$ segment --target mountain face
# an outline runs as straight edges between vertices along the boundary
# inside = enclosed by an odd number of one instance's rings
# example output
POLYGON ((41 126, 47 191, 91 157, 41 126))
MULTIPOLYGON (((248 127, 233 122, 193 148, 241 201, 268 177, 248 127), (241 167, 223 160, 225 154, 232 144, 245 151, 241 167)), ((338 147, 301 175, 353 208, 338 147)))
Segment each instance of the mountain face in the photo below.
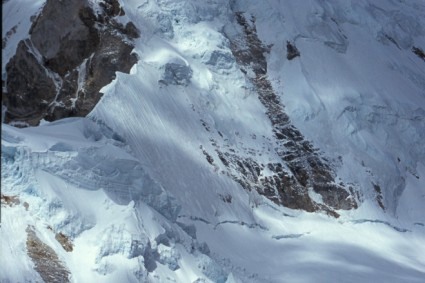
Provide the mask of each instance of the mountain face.
POLYGON ((1 282, 373 282, 422 282, 425 277, 425 146, 425 20, 425 5, 422 0, 399 1, 346 0, 262 1, 75 0, 3 1, 2 87, 2 169, 1 216, 2 256, 0 262, 1 282))
POLYGON ((125 24, 119 22, 119 17, 124 15, 124 11, 116 0, 100 2, 97 15, 88 1, 53 1, 47 1, 38 15, 33 17, 33 22, 29 31, 29 37, 19 42, 15 54, 6 65, 6 78, 4 97, 4 104, 7 108, 5 121, 11 123, 26 123, 30 125, 36 125, 43 119, 50 121, 71 116, 86 116, 93 108, 101 97, 100 89, 115 79, 115 71, 128 72, 138 59, 131 52, 134 46, 131 42, 133 38, 138 37, 138 32, 135 26, 130 21, 125 24))

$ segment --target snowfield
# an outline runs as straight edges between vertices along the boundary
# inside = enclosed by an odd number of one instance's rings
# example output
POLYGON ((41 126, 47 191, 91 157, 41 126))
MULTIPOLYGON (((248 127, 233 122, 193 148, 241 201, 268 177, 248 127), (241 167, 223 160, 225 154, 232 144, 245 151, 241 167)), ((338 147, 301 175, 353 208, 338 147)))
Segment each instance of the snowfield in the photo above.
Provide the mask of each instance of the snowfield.
MULTIPOLYGON (((69 282, 216 282, 221 283, 276 282, 425 282, 425 62, 411 51, 413 46, 425 49, 425 5, 424 1, 364 0, 243 1, 119 0, 126 13, 119 19, 124 23, 132 21, 141 32, 134 51, 140 58, 129 74, 118 73, 114 81, 102 89, 104 96, 87 118, 68 118, 34 127, 16 128, 2 123, 1 233, 0 282, 47 282, 37 269, 37 261, 28 254, 28 227, 32 227, 39 240, 51 247, 69 274, 69 282), (232 53, 229 37, 238 33, 240 28, 233 16, 239 11, 255 23, 259 39, 271 49, 267 55, 267 76, 293 123, 334 167, 339 181, 352 185, 358 193, 359 209, 338 211, 340 218, 281 207, 255 192, 246 190, 228 174, 217 152, 228 152, 266 164, 280 161, 272 135, 273 128, 247 74, 241 71, 232 53), (286 41, 293 42, 301 55, 290 61, 286 56, 286 41), (66 251, 56 238, 62 232, 73 245, 72 251, 66 251)), ((40 10, 44 1, 7 1, 3 6, 4 19, 3 36, 16 25, 3 52, 2 74, 19 41, 27 36, 31 23, 29 18, 40 10)), ((320 203, 321 196, 311 191, 311 198, 320 203)), ((260 174, 267 177, 270 173, 266 167, 260 174)), ((92 0, 94 8, 101 2, 92 0)))

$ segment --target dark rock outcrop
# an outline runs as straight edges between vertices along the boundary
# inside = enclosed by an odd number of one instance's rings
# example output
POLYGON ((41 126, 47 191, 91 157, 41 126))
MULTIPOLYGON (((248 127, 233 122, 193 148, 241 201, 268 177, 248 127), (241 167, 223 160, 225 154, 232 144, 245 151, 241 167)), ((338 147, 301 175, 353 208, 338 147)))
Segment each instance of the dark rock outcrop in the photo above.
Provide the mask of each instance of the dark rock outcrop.
POLYGON ((378 184, 372 183, 374 190, 376 194, 375 199, 378 204, 379 205, 381 209, 385 211, 384 201, 381 188, 378 184))
POLYGON ((37 125, 41 119, 54 120, 71 116, 85 116, 92 110, 102 96, 100 89, 115 78, 115 72, 129 72, 130 68, 137 62, 137 57, 131 53, 134 47, 131 41, 139 35, 136 27, 130 22, 125 26, 119 23, 116 18, 125 13, 117 0, 105 0, 99 4, 102 11, 96 15, 87 0, 63 1, 47 0, 44 8, 31 27, 29 39, 20 42, 15 55, 8 63, 6 67, 7 78, 3 98, 3 103, 7 108, 5 122, 25 122, 31 125, 37 125))
MULTIPOLYGON (((284 112, 284 107, 275 92, 267 76, 267 61, 265 55, 270 49, 258 39, 254 16, 248 21, 242 12, 236 12, 235 17, 242 30, 240 37, 229 36, 232 52, 242 72, 246 74, 252 83, 260 101, 266 109, 266 113, 273 127, 273 133, 277 145, 276 152, 281 159, 281 163, 271 163, 267 165, 269 171, 274 173, 270 176, 264 177, 260 176, 260 171, 264 168, 251 159, 246 160, 230 154, 219 153, 220 159, 225 166, 240 174, 231 174, 244 188, 250 190, 254 189, 263 195, 275 202, 294 209, 300 209, 310 212, 321 210, 338 218, 338 214, 333 210, 358 208, 352 188, 347 190, 343 184, 336 184, 331 166, 327 162, 312 145, 291 122, 289 116, 284 112), (323 203, 318 203, 311 198, 309 188, 322 197, 323 203)), ((297 53, 295 47, 291 52, 291 57, 297 53)))
POLYGON ((415 47, 412 47, 412 52, 418 56, 420 58, 425 61, 425 53, 421 48, 417 47, 413 46, 415 47))
POLYGON ((37 235, 33 226, 28 226, 26 230, 27 236, 26 246, 28 255, 32 260, 34 264, 36 270, 45 282, 70 282, 69 277, 70 273, 64 264, 59 258, 55 251, 48 245, 41 241, 37 235))
POLYGON ((295 45, 296 44, 290 43, 292 42, 287 41, 287 59, 290 60, 294 59, 295 58, 300 56, 300 52, 299 51, 295 45))

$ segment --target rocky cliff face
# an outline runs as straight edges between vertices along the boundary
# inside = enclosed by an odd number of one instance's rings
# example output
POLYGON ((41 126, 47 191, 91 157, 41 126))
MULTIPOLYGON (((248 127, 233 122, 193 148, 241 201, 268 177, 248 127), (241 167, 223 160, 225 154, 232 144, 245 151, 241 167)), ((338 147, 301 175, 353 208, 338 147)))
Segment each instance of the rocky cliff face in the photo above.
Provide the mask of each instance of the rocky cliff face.
POLYGON ((119 23, 120 19, 125 13, 116 0, 108 0, 100 3, 96 10, 87 0, 69 1, 60 1, 48 0, 39 16, 34 20, 29 33, 29 38, 21 41, 18 45, 16 53, 6 66, 7 78, 3 92, 4 104, 7 108, 5 120, 9 123, 36 125, 44 118, 49 121, 71 116, 85 116, 90 112, 102 96, 100 89, 115 78, 115 71, 128 72, 138 59, 131 53, 133 48, 132 40, 139 36, 138 31, 131 22, 125 24, 119 23))
MULTIPOLYGON (((34 19, 27 39, 20 41, 15 55, 6 66, 7 78, 6 82, 5 103, 7 110, 5 120, 16 125, 37 125, 43 118, 50 121, 71 116, 86 116, 94 107, 102 96, 100 89, 115 79, 115 71, 128 72, 137 59, 131 52, 134 46, 132 40, 139 36, 137 28, 129 21, 125 26, 120 19, 125 13, 117 0, 102 1, 95 8, 90 0, 66 1, 48 0, 39 16, 34 19)), ((255 156, 247 158, 230 151, 226 152, 215 143, 212 144, 219 160, 213 158, 204 148, 203 152, 209 163, 214 167, 218 161, 224 166, 223 172, 241 185, 244 189, 257 191, 276 203, 287 207, 311 212, 324 211, 331 215, 339 217, 335 210, 358 208, 353 188, 335 182, 333 170, 330 165, 292 123, 268 78, 267 61, 265 56, 270 50, 271 46, 265 46, 257 36, 255 18, 247 18, 244 13, 234 10, 234 24, 239 30, 237 34, 232 35, 224 34, 229 41, 231 53, 213 53, 206 65, 216 65, 220 62, 235 62, 243 73, 256 94, 273 128, 273 132, 268 133, 277 146, 274 151, 279 158, 268 163, 264 163, 255 156), (319 194, 323 201, 319 203, 311 198, 312 193, 319 194), (262 176, 265 171, 272 172, 270 176, 262 176)), ((188 66, 170 62, 163 65, 164 73, 159 83, 163 86, 173 85, 188 86, 193 75, 192 69, 188 66)), ((201 122, 206 127, 206 121, 201 122)))
MULTIPOLYGON (((264 45, 258 37, 256 28, 255 17, 247 19, 243 12, 235 11, 235 19, 241 28, 241 34, 235 37, 229 37, 231 49, 236 61, 247 78, 251 82, 260 101, 266 110, 266 114, 273 127, 273 135, 277 146, 276 153, 281 159, 281 163, 267 164, 268 169, 273 172, 271 176, 260 178, 255 170, 249 170, 255 178, 255 186, 258 191, 272 200, 287 207, 313 212, 318 210, 322 210, 335 217, 339 216, 333 209, 348 209, 358 208, 353 187, 345 188, 343 183, 337 184, 334 178, 335 174, 328 161, 319 155, 317 150, 313 146, 292 123, 269 80, 267 70, 267 63, 265 55, 269 52, 270 47, 264 45), (317 203, 309 196, 309 188, 321 196, 323 203, 317 203), (281 165, 285 163, 289 171, 281 165)), ((264 165, 260 166, 251 159, 254 164, 253 168, 259 168, 264 169, 264 165)), ((247 177, 246 170, 238 170, 242 173, 243 179, 247 177)), ((247 182, 241 182, 242 186, 251 189, 247 182)), ((297 56, 291 56, 292 60, 297 56)))

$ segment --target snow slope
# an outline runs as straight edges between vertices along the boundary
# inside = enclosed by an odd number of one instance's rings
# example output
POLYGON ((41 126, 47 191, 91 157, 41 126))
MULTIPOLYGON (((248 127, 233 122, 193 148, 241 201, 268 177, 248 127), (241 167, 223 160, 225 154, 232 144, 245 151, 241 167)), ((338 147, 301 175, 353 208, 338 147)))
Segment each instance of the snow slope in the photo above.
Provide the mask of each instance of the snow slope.
MULTIPOLYGON (((2 195, 19 196, 20 204, 9 205, 2 202, 0 280, 6 282, 33 282, 41 280, 26 250, 26 228, 32 225, 41 240, 53 248, 71 274, 70 282, 422 282, 425 278, 425 148, 422 142, 425 134, 425 63, 410 51, 412 46, 425 47, 425 21, 420 17, 425 11, 423 1, 321 1, 317 0, 295 1, 147 1, 121 0, 126 13, 122 22, 130 20, 142 31, 134 52, 141 58, 128 75, 119 73, 114 81, 103 89, 105 95, 88 118, 72 118, 21 130, 2 124, 2 195), (240 70, 231 52, 227 30, 239 31, 234 12, 243 12, 248 18, 254 16, 259 38, 272 48, 267 56, 268 77, 294 124, 334 165, 339 179, 358 188, 361 202, 358 210, 338 211, 342 216, 337 220, 319 212, 313 214, 278 206, 253 191, 247 191, 226 174, 216 150, 233 151, 243 158, 254 158, 260 164, 280 161, 275 151, 271 124, 249 80, 240 70), (73 252, 66 252, 54 237, 59 231, 68 236, 74 245, 73 252), (295 42, 302 56, 290 61, 286 60, 286 41, 295 42), (376 202, 378 193, 373 184, 380 186, 384 210, 376 202), (210 165, 205 152, 215 161, 210 165)), ((41 6, 16 9, 12 1, 3 5, 13 15, 26 18, 41 6)), ((16 38, 24 38, 26 30, 15 34, 16 38)))
MULTIPOLYGON (((258 197, 249 209, 237 208, 234 203, 249 203, 248 199, 232 199, 232 203, 226 204, 233 214, 221 214, 204 218, 202 212, 193 207, 190 214, 184 214, 173 197, 158 188, 146 174, 131 174, 131 168, 137 169, 140 163, 131 156, 132 152, 108 129, 85 118, 58 121, 35 128, 17 129, 3 124, 2 157, 2 193, 6 195, 18 195, 21 204, 10 206, 2 204, 2 258, 2 282, 32 282, 40 279, 33 269, 33 263, 26 253, 25 240, 25 228, 29 225, 34 226, 40 238, 54 249, 71 273, 71 282, 192 282, 201 277, 208 282, 327 282, 331 281, 350 282, 374 282, 382 280, 389 282, 421 282, 425 273, 425 236, 423 223, 411 223, 390 218, 386 221, 381 219, 359 219, 357 212, 350 216, 343 216, 338 220, 319 214, 312 214, 278 207, 265 199, 258 197), (72 252, 65 252, 53 236, 60 231, 72 239, 74 248, 72 252), (131 189, 124 190, 121 182, 126 182, 131 189), (25 202, 29 204, 28 210, 23 206, 25 202)), ((220 202, 215 203, 210 203, 220 208, 220 202)))
POLYGON ((239 8, 256 16, 259 33, 264 42, 274 44, 269 59, 269 73, 276 89, 280 91, 290 116, 305 135, 311 139, 332 158, 342 157, 342 164, 339 175, 345 180, 360 183, 363 188, 370 188, 372 183, 379 184, 384 191, 385 205, 390 213, 395 213, 399 197, 406 187, 406 179, 416 175, 416 169, 425 159, 425 148, 422 143, 425 133, 424 109, 425 101, 425 75, 424 62, 411 51, 412 46, 425 46, 425 24, 422 16, 425 11, 424 1, 302 1, 281 5, 279 1, 268 1, 268 6, 259 8, 258 4, 239 8), (300 60, 285 61, 283 48, 287 40, 295 42, 301 53, 300 60), (274 17, 266 17, 267 14, 273 14, 281 18, 279 27, 283 32, 276 37, 275 29, 269 29, 277 23, 274 17))

